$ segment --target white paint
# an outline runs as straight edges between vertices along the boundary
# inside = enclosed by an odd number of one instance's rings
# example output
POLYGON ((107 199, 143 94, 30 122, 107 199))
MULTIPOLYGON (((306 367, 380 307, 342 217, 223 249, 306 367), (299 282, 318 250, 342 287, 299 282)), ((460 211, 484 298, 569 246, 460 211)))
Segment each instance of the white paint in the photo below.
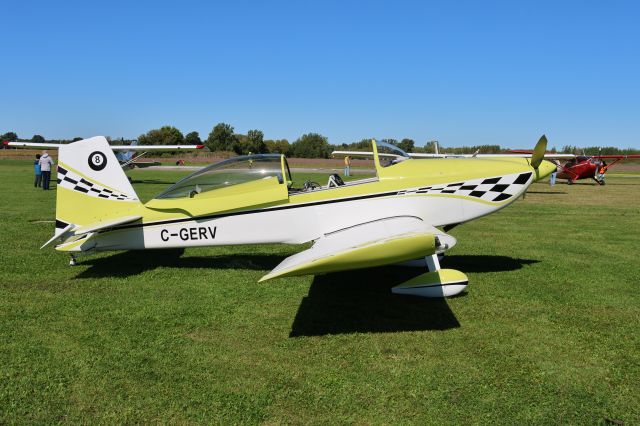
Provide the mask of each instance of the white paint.
POLYGON ((403 287, 401 288, 395 287, 391 289, 392 293, 397 294, 434 298, 451 297, 460 294, 467 287, 467 283, 461 283, 457 284, 447 284, 443 285, 437 284, 408 287, 403 287))
POLYGON ((113 189, 122 193, 133 199, 139 199, 122 169, 119 162, 105 138, 101 136, 79 141, 65 145, 59 146, 59 161, 72 168, 100 185, 113 189), (100 170, 95 170, 90 167, 89 163, 91 155, 97 152, 102 153, 106 161, 106 166, 100 170))

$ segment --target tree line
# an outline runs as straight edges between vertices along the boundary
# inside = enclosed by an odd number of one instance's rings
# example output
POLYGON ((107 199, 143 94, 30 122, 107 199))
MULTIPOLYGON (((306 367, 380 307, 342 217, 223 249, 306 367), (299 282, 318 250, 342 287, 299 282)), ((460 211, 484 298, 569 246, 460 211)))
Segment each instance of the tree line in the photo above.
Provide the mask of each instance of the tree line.
MULTIPOLYGON (((177 127, 167 125, 140 135, 137 139, 140 145, 204 145, 210 150, 216 152, 230 152, 240 155, 246 154, 279 153, 290 157, 307 158, 329 158, 333 150, 367 151, 371 149, 371 138, 366 138, 350 143, 330 144, 327 137, 317 133, 308 133, 304 134, 291 143, 286 139, 265 139, 263 131, 256 129, 250 130, 245 134, 236 133, 232 125, 225 123, 218 123, 212 129, 204 141, 195 130, 184 135, 177 127)), ((609 147, 593 147, 579 148, 575 146, 565 145, 558 152, 554 146, 550 152, 596 155, 624 155, 640 153, 640 149, 609 147)), ((439 153, 468 154, 477 152, 485 154, 505 153, 509 150, 496 145, 484 145, 449 147, 439 146, 439 153)), ((382 139, 382 141, 396 146, 406 152, 421 153, 434 153, 437 141, 429 141, 423 146, 416 146, 415 141, 409 138, 399 139, 382 139)), ((15 132, 8 132, 0 135, 1 141, 29 141, 39 143, 66 143, 81 140, 83 137, 76 137, 70 140, 47 140, 41 135, 35 135, 30 139, 20 139, 15 132)), ((113 144, 130 144, 133 140, 121 138, 113 140, 106 138, 113 144)))
POLYGON ((236 133, 232 125, 225 123, 219 123, 212 128, 206 139, 202 140, 198 132, 193 131, 183 136, 179 129, 172 126, 164 126, 158 129, 151 130, 145 134, 139 136, 138 140, 141 145, 173 145, 177 144, 204 145, 210 150, 216 152, 232 152, 239 155, 247 154, 276 153, 284 154, 288 156, 312 158, 328 158, 334 147, 329 144, 326 137, 316 133, 306 133, 292 143, 285 139, 265 139, 263 131, 256 129, 250 130, 245 134, 236 133))

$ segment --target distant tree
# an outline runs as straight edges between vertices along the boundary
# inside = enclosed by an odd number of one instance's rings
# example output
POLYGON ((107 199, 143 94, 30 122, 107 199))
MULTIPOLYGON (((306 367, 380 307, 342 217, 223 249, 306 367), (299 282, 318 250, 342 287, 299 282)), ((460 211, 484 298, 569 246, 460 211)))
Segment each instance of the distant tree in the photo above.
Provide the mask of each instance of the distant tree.
POLYGON ((234 129, 231 125, 224 123, 218 123, 209 134, 205 143, 211 151, 233 151, 239 153, 240 149, 238 139, 234 133, 234 129))
POLYGON ((82 137, 74 137, 72 140, 72 142, 76 142, 85 139, 82 137))
POLYGON ((243 144, 243 153, 248 153, 250 152, 254 154, 259 153, 263 153, 267 152, 266 146, 264 140, 264 135, 262 131, 258 130, 249 130, 247 134, 246 138, 243 144))
POLYGON ((198 145, 202 144, 202 142, 199 136, 199 132, 194 131, 192 132, 191 132, 186 135, 184 140, 185 144, 192 145, 198 145))
POLYGON ((234 132, 234 136, 236 141, 234 146, 233 147, 233 151, 237 153, 238 154, 245 154, 249 151, 244 150, 248 144, 248 140, 246 135, 239 134, 234 132))
POLYGON ((140 145, 173 145, 182 144, 184 141, 184 136, 178 129, 172 126, 164 126, 159 129, 155 129, 151 130, 145 134, 139 136, 138 140, 140 145))
POLYGON ((398 147, 404 151, 407 152, 413 152, 415 146, 415 142, 412 139, 406 138, 399 143, 398 142, 398 147))
POLYGON ((359 141, 348 144, 344 143, 341 146, 342 149, 349 150, 357 150, 364 151, 368 150, 370 151, 372 146, 371 143, 372 138, 364 138, 359 141))
POLYGON ((316 133, 308 133, 297 139, 291 146, 291 150, 294 157, 311 158, 328 158, 331 152, 331 148, 326 137, 316 133))
POLYGON ((278 140, 266 140, 265 142, 266 152, 271 153, 278 153, 282 154, 286 156, 290 155, 291 151, 291 146, 287 139, 280 139, 278 140))
POLYGON ((2 139, 2 141, 8 141, 13 142, 17 141, 18 137, 18 135, 14 132, 8 132, 0 136, 0 139, 2 139))
POLYGON ((43 136, 39 135, 34 135, 31 139, 32 142, 39 143, 43 143, 45 142, 45 138, 43 136))

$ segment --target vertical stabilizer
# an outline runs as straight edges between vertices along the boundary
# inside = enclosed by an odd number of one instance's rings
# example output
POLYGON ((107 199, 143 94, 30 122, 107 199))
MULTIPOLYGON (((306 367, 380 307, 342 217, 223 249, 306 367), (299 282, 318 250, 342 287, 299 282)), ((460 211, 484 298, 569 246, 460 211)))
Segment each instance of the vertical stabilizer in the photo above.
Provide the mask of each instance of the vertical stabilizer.
POLYGON ((59 150, 57 177, 58 181, 56 203, 56 235, 61 234, 63 230, 71 224, 75 227, 83 226, 124 216, 130 216, 142 206, 135 192, 107 140, 103 137, 94 137, 62 146, 59 150))

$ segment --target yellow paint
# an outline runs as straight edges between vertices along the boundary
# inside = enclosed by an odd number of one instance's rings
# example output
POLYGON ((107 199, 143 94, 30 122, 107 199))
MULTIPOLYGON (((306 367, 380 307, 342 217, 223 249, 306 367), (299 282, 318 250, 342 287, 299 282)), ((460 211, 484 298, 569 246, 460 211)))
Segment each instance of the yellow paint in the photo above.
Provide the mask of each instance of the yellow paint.
POLYGON ((375 140, 376 139, 372 139, 372 146, 374 163, 378 176, 380 176, 380 172, 383 168, 381 166, 378 154, 377 144, 375 140))
POLYGON ((402 288, 433 285, 442 285, 458 283, 462 283, 466 284, 468 281, 468 277, 462 272, 451 269, 441 269, 439 270, 422 274, 399 285, 393 288, 402 288))
POLYGON ((534 177, 534 181, 538 181, 548 176, 552 173, 557 170, 557 166, 550 161, 544 160, 535 172, 534 177))
POLYGON ((105 220, 112 220, 124 216, 132 216, 137 215, 144 216, 145 210, 142 204, 138 201, 124 201, 101 198, 90 196, 80 192, 58 186, 56 197, 56 218, 62 221, 80 226, 95 224, 105 220))
POLYGON ((83 247, 91 238, 95 234, 89 234, 87 237, 74 240, 56 246, 56 250, 65 252, 74 251, 83 251, 89 249, 93 247, 83 247))
POLYGON ((308 261, 294 267, 266 275, 259 281, 263 281, 279 277, 323 273, 364 268, 396 263, 435 253, 435 236, 431 234, 404 234, 396 237, 378 241, 339 252, 332 253, 316 260, 308 261))
MULTIPOLYGON (((228 212, 250 207, 265 207, 288 201, 288 186, 279 183, 277 177, 271 176, 266 178, 204 192, 195 195, 191 198, 181 198, 153 199, 146 204, 147 209, 162 212, 172 212, 173 217, 192 217, 215 213, 228 212), (181 215, 177 213, 181 211, 181 215)), ((145 222, 154 215, 150 213, 145 216, 145 222)))

